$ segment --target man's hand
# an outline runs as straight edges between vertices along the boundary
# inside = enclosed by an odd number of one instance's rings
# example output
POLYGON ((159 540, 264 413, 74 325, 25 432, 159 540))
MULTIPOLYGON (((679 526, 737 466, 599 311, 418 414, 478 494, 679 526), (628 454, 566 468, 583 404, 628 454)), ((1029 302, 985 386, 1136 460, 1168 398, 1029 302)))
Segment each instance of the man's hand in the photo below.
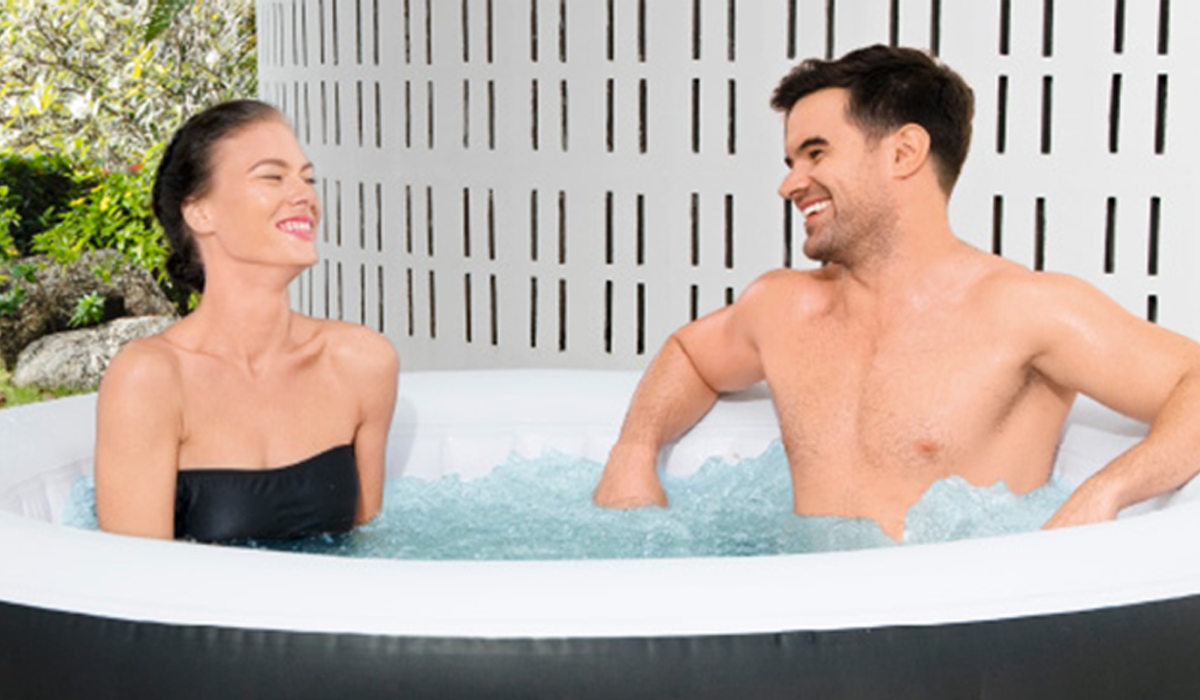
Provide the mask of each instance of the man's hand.
POLYGON ((612 450, 601 478, 593 494, 593 502, 598 506, 610 508, 636 508, 651 505, 667 507, 667 499, 657 474, 657 451, 650 448, 627 447, 618 443, 612 450))
POLYGON ((1115 519, 1120 509, 1116 500, 1093 478, 1082 483, 1053 516, 1044 524, 1043 529, 1050 529, 1095 523, 1115 519))

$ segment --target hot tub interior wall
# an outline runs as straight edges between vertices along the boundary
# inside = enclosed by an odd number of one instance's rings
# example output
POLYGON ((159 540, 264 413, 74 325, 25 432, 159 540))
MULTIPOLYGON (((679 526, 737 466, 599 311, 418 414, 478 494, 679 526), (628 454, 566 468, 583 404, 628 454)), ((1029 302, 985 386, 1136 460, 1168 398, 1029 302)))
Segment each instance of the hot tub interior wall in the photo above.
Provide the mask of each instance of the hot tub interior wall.
POLYGON ((975 0, 258 0, 260 95, 285 110, 318 169, 325 216, 320 235, 323 260, 293 285, 293 304, 309 314, 364 323, 385 333, 400 349, 407 369, 486 367, 642 368, 673 328, 727 303, 761 272, 778 266, 810 267, 801 254, 802 224, 774 192, 783 174, 781 117, 767 107, 771 88, 789 68, 804 57, 835 57, 867 43, 889 42, 931 49, 958 70, 974 87, 977 104, 972 150, 950 208, 955 231, 975 245, 1035 268, 1073 273, 1101 287, 1129 310, 1193 337, 1200 337, 1200 315, 1190 312, 1200 281, 1191 271, 1200 259, 1191 202, 1200 185, 1195 164, 1200 136, 1200 3, 1163 0, 975 0))

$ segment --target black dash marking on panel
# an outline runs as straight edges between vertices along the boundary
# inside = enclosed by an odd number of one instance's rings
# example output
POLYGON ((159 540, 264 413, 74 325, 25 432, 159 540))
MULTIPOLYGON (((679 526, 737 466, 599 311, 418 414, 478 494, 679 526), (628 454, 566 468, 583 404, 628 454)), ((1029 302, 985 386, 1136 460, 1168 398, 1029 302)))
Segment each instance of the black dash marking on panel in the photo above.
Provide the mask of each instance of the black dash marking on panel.
POLYGON ((339 65, 339 52, 338 19, 339 13, 337 5, 338 0, 331 0, 331 34, 332 64, 335 66, 339 65))
MULTIPOLYGON (((899 36, 900 0, 890 0, 889 11, 889 25, 888 40, 889 46, 895 47, 899 45, 899 36)), ((791 9, 789 6, 789 18, 791 9)))
POLYGON ((407 335, 411 337, 415 336, 415 324, 414 277, 412 268, 406 268, 407 316, 407 335))
POLYGON ((1003 195, 997 194, 993 196, 992 211, 992 253, 998 256, 1003 255, 1003 245, 1004 233, 1003 229, 1004 199, 1003 195))
POLYGON ((1115 0, 1114 17, 1114 27, 1113 34, 1114 38, 1113 49, 1114 53, 1118 54, 1122 54, 1124 50, 1126 25, 1126 4, 1125 0, 1115 0))
POLYGON ((941 0, 932 0, 931 4, 930 27, 930 52, 935 56, 940 55, 941 25, 941 18, 942 14, 941 9, 941 0))
POLYGON ((637 21, 638 62, 645 63, 647 59, 647 25, 646 0, 638 0, 637 21))
POLYGON ((648 150, 648 84, 645 78, 639 79, 639 152, 645 154, 648 150))
POLYGON ((373 53, 373 63, 376 67, 380 65, 380 31, 379 0, 372 0, 372 11, 373 53))
POLYGON ((405 243, 406 253, 413 254, 414 250, 413 219, 413 208, 412 185, 405 185, 405 243))
POLYGON ((728 102, 727 145, 727 153, 730 155, 736 155, 736 137, 737 133, 736 112, 736 80, 731 77, 728 81, 728 91, 727 98, 728 102))
POLYGON ((292 52, 292 66, 299 65, 300 61, 299 53, 300 41, 298 27, 298 6, 293 2, 291 6, 291 34, 292 40, 291 44, 292 52))
POLYGON ((433 47, 433 25, 432 0, 425 0, 425 18, 426 52, 426 65, 432 65, 433 47))
POLYGON ((490 341, 492 346, 498 346, 499 335, 498 326, 498 303, 497 278, 495 274, 490 274, 489 279, 490 335, 490 341))
POLYGON ((403 7, 404 33, 404 59, 406 64, 411 64, 412 60, 411 22, 411 0, 404 0, 403 7))
POLYGON ((385 276, 383 266, 376 266, 377 316, 377 323, 376 330, 382 334, 386 332, 385 323, 386 311, 385 300, 385 276))
POLYGON ((1001 154, 1006 153, 1007 133, 1007 122, 1008 90, 1009 84, 1007 75, 1000 75, 998 79, 997 113, 996 130, 996 153, 1001 154))
POLYGON ((693 153, 700 153, 700 78, 693 78, 692 83, 692 112, 691 117, 692 135, 691 144, 693 153))
POLYGON ((1115 154, 1119 152, 1119 145, 1122 87, 1122 74, 1113 74, 1111 80, 1109 114, 1108 152, 1115 154))
POLYGON ((465 258, 471 258, 471 234, 470 223, 471 219, 470 204, 470 192, 469 188, 464 187, 462 193, 462 222, 463 244, 463 254, 465 258))
POLYGON ((496 80, 487 80, 487 150, 496 150, 496 80))
POLYGON ((1054 42, 1054 26, 1055 22, 1054 11, 1054 0, 1043 0, 1043 22, 1042 45, 1042 53, 1043 57, 1049 57, 1053 56, 1054 42))
POLYGON ((640 266, 644 264, 645 260, 645 194, 639 193, 636 198, 636 264, 640 266))
POLYGON ((1037 272, 1045 269, 1046 220, 1046 209, 1045 205, 1046 201, 1044 197, 1037 197, 1035 207, 1035 237, 1034 268, 1037 272))
POLYGON ((464 274, 464 316, 465 326, 464 328, 465 342, 469 344, 473 342, 472 293, 472 284, 471 275, 469 272, 464 274))
POLYGON ((1006 57, 1010 54, 1011 40, 1011 0, 1000 0, 1000 15, 999 54, 1006 57))
POLYGON ((1157 51, 1158 55, 1167 55, 1169 51, 1170 17, 1170 0, 1160 0, 1157 51))
POLYGON ((606 354, 612 354, 613 338, 613 283, 610 279, 605 281, 604 304, 604 327, 603 331, 604 349, 606 354))
POLYGON ((462 57, 463 63, 470 63, 469 46, 469 17, 468 4, 469 0, 462 0, 461 5, 461 33, 462 57))
POLYGON ((701 57, 701 14, 702 0, 693 0, 692 7, 692 59, 698 61, 701 57))
POLYGON ((567 196, 565 191, 560 190, 558 193, 557 205, 558 203, 558 264, 566 264, 567 258, 567 196))
POLYGON ((560 0, 559 9, 558 40, 559 38, 559 59, 560 63, 566 63, 568 54, 568 35, 567 12, 567 5, 566 0, 560 0))
POLYGON ((568 87, 567 80, 563 79, 560 82, 560 131, 561 149, 564 153, 568 151, 568 87))
POLYGON ((323 263, 324 272, 323 279, 323 313, 326 318, 330 318, 330 302, 331 290, 330 261, 326 259, 323 263))
POLYGON ((640 282, 637 285, 637 312, 636 355, 642 355, 645 353, 645 311, 646 301, 645 284, 640 282))
POLYGON ((696 192, 692 192, 690 200, 690 220, 691 242, 691 265, 694 267, 699 265, 700 259, 700 195, 696 192))
POLYGON ((836 39, 836 0, 826 0, 826 22, 825 45, 825 59, 832 59, 834 55, 836 39))
POLYGON ((1148 276, 1157 276, 1159 271, 1160 230, 1161 212, 1161 199, 1158 195, 1150 199, 1150 214, 1147 269, 1148 276))
POLYGON ((362 21, 362 0, 355 0, 355 60, 356 64, 361 66, 363 63, 363 44, 362 21))
POLYGON ((366 192, 365 183, 360 181, 357 188, 358 200, 358 214, 359 246, 359 250, 366 250, 366 192))
POLYGON ((340 83, 335 81, 333 84, 333 114, 334 118, 333 131, 335 145, 341 145, 341 123, 340 100, 340 83))
POLYGON ((699 286, 694 284, 690 286, 690 320, 693 321, 697 320, 699 313, 699 286))
POLYGON ((559 324, 558 333, 558 350, 561 352, 566 351, 567 347, 567 281, 560 278, 558 288, 558 320, 559 324))
POLYGON ((1156 155, 1161 155, 1165 153, 1166 141, 1168 94, 1168 74, 1158 74, 1157 86, 1155 129, 1154 150, 1156 155))
POLYGON ((787 59, 793 59, 796 57, 797 45, 797 0, 787 0, 787 59))
POLYGON ((494 189, 488 189, 487 214, 487 234, 488 256, 488 260, 496 260, 496 230, 494 189))
POLYGON ((307 3, 300 3, 300 29, 301 35, 300 39, 302 60, 302 66, 308 67, 308 36, 307 13, 307 3))
POLYGON ((1109 196, 1106 200, 1104 255, 1104 262, 1103 271, 1107 274, 1114 274, 1116 266, 1116 231, 1117 201, 1116 197, 1109 196))
POLYGON ((382 183, 376 182, 374 190, 375 199, 376 245, 376 252, 383 252, 383 231, 384 227, 383 222, 384 218, 383 207, 383 198, 382 183))
POLYGON ((539 248, 538 239, 538 190, 531 190, 530 201, 530 251, 531 261, 537 262, 539 256, 538 252, 539 248))
POLYGON ((533 151, 539 150, 539 82, 537 78, 533 78, 531 84, 531 129, 530 133, 531 139, 531 147, 533 151))
POLYGON ((434 85, 433 81, 427 81, 426 100, 427 98, 427 149, 433 150, 435 143, 435 128, 434 85))
POLYGON ((530 348, 537 348, 537 332, 538 310, 538 278, 534 275, 530 280, 530 348))
POLYGON ((345 320, 345 309, 343 267, 342 261, 335 262, 336 278, 337 320, 345 320))
POLYGON ((412 149, 412 126, 413 122, 412 109, 412 102, 411 81, 406 80, 404 93, 405 97, 405 149, 412 149))
POLYGON ((487 0, 486 5, 486 59, 488 64, 494 63, 494 23, 493 0, 487 0))
POLYGON ((468 79, 464 79, 462 85, 462 145, 464 149, 469 149, 470 121, 470 85, 468 79))
POLYGON ((1042 154, 1050 154, 1052 150, 1052 130, 1053 122, 1052 118, 1053 96, 1053 76, 1043 76, 1042 95, 1041 136, 1040 150, 1042 154))
MULTIPOLYGON (((323 239, 323 243, 329 244, 329 217, 322 217, 321 219, 323 239)), ((322 192, 320 201, 325 202, 329 202, 328 188, 329 180, 326 178, 321 180, 322 192)))
POLYGON ((605 264, 612 265, 614 261, 614 194, 611 190, 606 192, 605 199, 605 264))
POLYGON ((730 63, 736 61, 736 41, 737 29, 736 6, 737 0, 727 0, 727 59, 730 63))
POLYGON ((319 47, 319 61, 322 66, 326 63, 325 35, 325 23, 324 0, 318 0, 318 25, 319 47))
POLYGON ((735 246, 734 235, 735 230, 734 221, 734 196, 731 194, 726 194, 724 199, 725 239, 724 264, 727 269, 733 269, 734 265, 734 250, 735 246))
POLYGON ((1157 323, 1158 313, 1158 296, 1155 294, 1149 294, 1147 300, 1147 320, 1152 323, 1157 323))
POLYGON ((610 153, 614 152, 615 146, 615 82, 613 78, 608 78, 606 82, 606 150, 610 153))
POLYGON ((364 146, 364 121, 365 117, 363 89, 363 84, 361 80, 355 82, 356 101, 357 133, 357 142, 360 149, 364 146))
POLYGON ((790 201, 785 200, 783 203, 783 267, 788 268, 793 268, 793 207, 790 201))
POLYGON ((426 186, 426 200, 427 256, 432 258, 435 252, 435 248, 434 244, 435 238, 433 190, 431 186, 426 186))
POLYGON ((735 290, 731 287, 726 287, 725 292, 725 305, 729 306, 733 304, 735 300, 735 290))
POLYGON ((530 41, 531 61, 537 63, 539 59, 538 41, 539 37, 538 0, 530 0, 530 41))
POLYGON ((365 326, 367 324, 366 315, 367 298, 366 289, 367 285, 366 278, 366 268, 365 264, 360 264, 359 267, 359 309, 360 313, 358 323, 365 326))
POLYGON ((374 126, 375 146, 378 149, 382 149, 383 145, 382 132, 382 101, 381 86, 379 81, 374 81, 374 110, 375 122, 374 126))
POLYGON ((433 274, 433 270, 430 270, 430 341, 438 338, 438 311, 437 284, 433 274))
POLYGON ((342 202, 342 182, 339 180, 335 180, 335 206, 334 213, 335 237, 336 245, 340 248, 343 242, 342 213, 343 209, 342 202))
POLYGON ((305 82, 303 86, 304 133, 306 144, 312 144, 312 139, 311 126, 312 122, 311 115, 311 106, 309 88, 309 83, 305 82))
POLYGON ((616 0, 608 0, 607 5, 605 28, 605 55, 610 61, 617 60, 617 4, 616 0))

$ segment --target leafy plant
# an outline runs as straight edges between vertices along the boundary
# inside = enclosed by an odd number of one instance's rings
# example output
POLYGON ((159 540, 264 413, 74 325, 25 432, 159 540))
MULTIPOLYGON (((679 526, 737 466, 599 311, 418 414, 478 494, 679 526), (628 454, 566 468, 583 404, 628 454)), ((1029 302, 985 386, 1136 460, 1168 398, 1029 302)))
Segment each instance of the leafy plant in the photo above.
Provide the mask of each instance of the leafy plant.
POLYGON ((26 294, 24 287, 16 283, 8 290, 0 294, 0 317, 15 317, 18 313, 26 294))
POLYGON ((101 294, 93 292, 80 296, 77 300, 71 317, 68 322, 69 327, 77 328, 97 324, 104 320, 105 304, 105 299, 101 294))
POLYGON ((8 260, 21 254, 11 233, 11 228, 20 221, 20 217, 15 208, 8 206, 9 189, 6 185, 0 184, 0 261, 8 260))
POLYGON ((24 154, 59 153, 75 161, 89 160, 115 171, 125 168, 129 153, 143 153, 153 144, 163 142, 185 117, 221 100, 254 95, 257 90, 253 0, 121 0, 0 0, 0 54, 3 58, 4 78, 0 86, 0 148, 24 154))
POLYGON ((72 263, 83 251, 107 248, 119 251, 127 261, 151 271, 161 283, 166 279, 165 265, 167 252, 163 233, 152 213, 150 195, 153 179, 151 169, 139 167, 102 176, 97 184, 82 197, 74 201, 55 226, 35 236, 32 247, 35 251, 47 254, 62 264, 72 263))

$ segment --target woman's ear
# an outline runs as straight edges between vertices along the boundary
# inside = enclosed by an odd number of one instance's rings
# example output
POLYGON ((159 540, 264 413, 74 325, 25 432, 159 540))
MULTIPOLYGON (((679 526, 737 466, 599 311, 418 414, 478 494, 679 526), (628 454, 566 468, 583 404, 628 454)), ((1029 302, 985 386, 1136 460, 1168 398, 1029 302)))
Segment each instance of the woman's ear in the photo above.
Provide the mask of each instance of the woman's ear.
POLYGON ((198 237, 206 235, 213 231, 214 227, 211 214, 205 200, 201 199, 190 199, 183 203, 181 210, 185 223, 193 234, 198 237))
POLYGON ((891 139, 893 143, 892 154, 892 165, 894 174, 900 178, 907 178, 917 173, 928 163, 930 155, 930 135, 922 126, 909 122, 893 133, 891 139))

